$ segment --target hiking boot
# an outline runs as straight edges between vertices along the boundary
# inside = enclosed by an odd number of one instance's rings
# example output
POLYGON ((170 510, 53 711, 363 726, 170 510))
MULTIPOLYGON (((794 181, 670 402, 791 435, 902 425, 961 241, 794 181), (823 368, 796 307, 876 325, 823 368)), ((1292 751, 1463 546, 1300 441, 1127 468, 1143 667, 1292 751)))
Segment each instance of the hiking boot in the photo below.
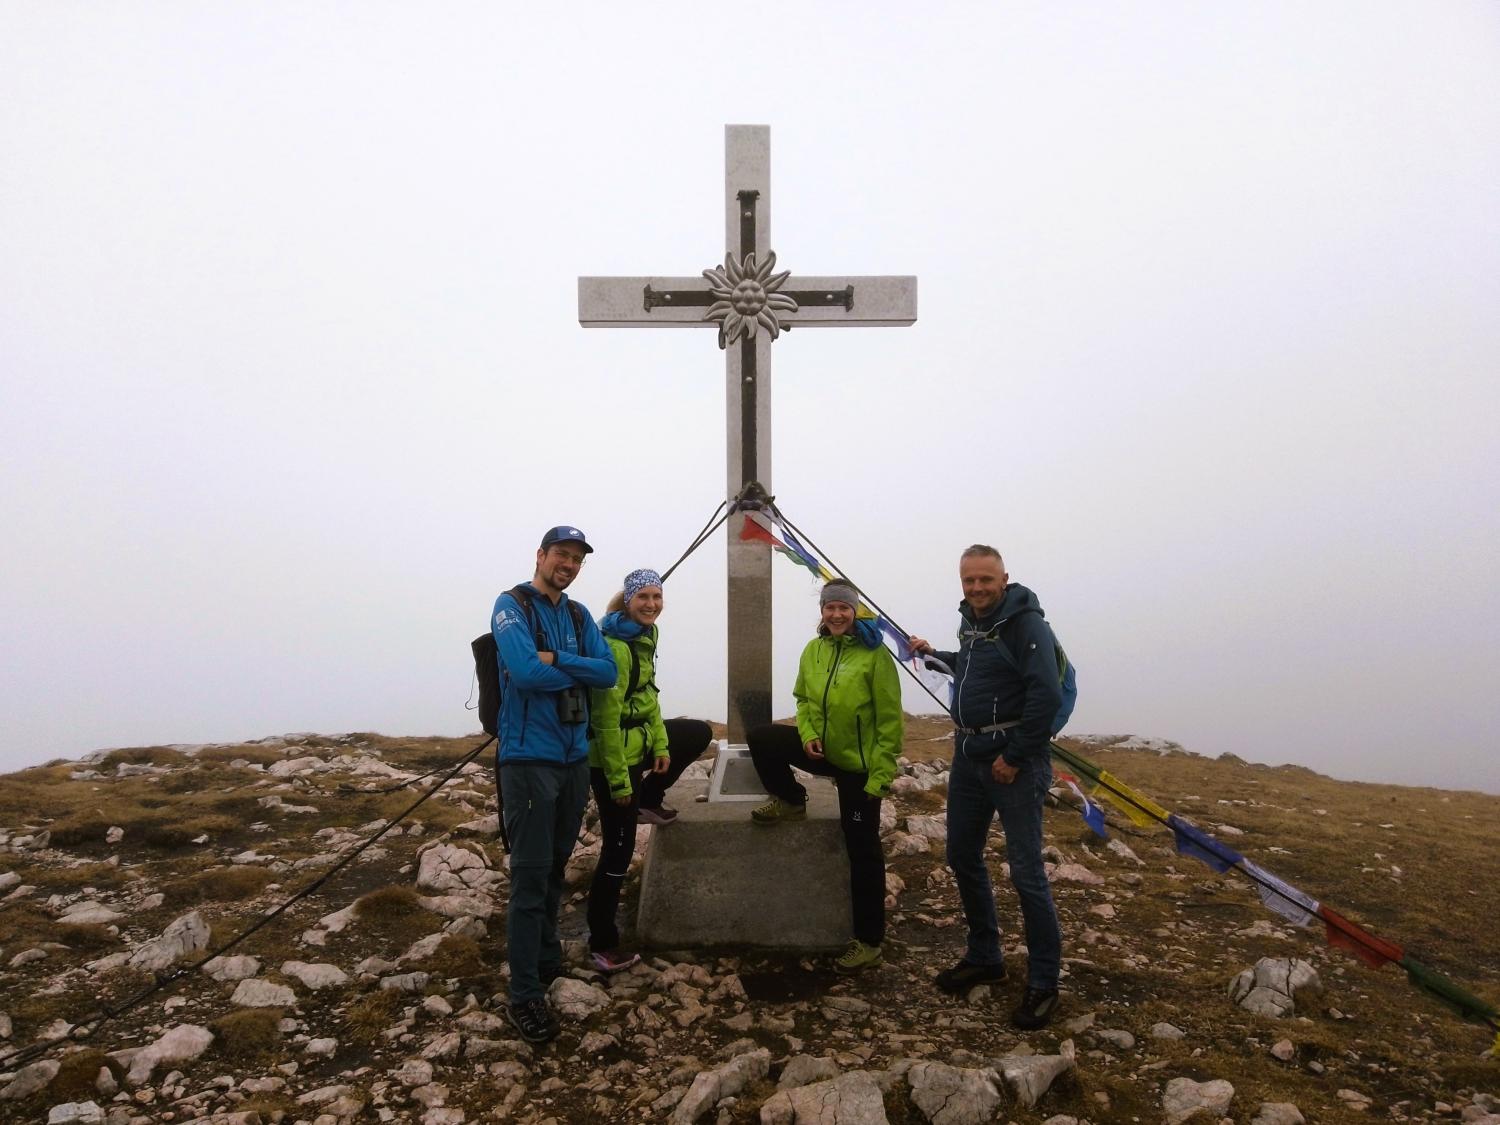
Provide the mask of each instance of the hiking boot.
POLYGON ((592 954, 592 963, 599 972, 608 975, 628 969, 640 961, 640 955, 636 953, 625 953, 617 951, 597 951, 592 954))
POLYGON ((637 824, 648 824, 656 826, 661 826, 673 823, 680 816, 676 810, 663 805, 653 808, 643 806, 638 809, 637 824))
POLYGON ((878 945, 869 945, 855 938, 850 943, 845 952, 834 961, 834 969, 840 973, 851 974, 880 965, 882 960, 882 947, 878 945))
POLYGON ((1020 1003, 1013 1012, 1011 1018, 1012 1026, 1022 1030, 1033 1030, 1041 1028, 1050 1023, 1057 1007, 1059 998, 1057 989, 1043 990, 1028 986, 1020 1003))
POLYGON ((933 982, 944 992, 960 996, 976 984, 996 982, 1004 980, 1006 973, 1004 965, 979 965, 962 959, 954 965, 937 973, 933 982))
POLYGON ((788 802, 773 796, 765 803, 755 808, 751 814, 754 823, 768 825, 782 821, 798 821, 806 819, 806 805, 788 802))
POLYGON ((560 1025, 543 998, 535 998, 505 1005, 504 1015, 527 1042, 541 1044, 556 1038, 560 1031, 560 1025))

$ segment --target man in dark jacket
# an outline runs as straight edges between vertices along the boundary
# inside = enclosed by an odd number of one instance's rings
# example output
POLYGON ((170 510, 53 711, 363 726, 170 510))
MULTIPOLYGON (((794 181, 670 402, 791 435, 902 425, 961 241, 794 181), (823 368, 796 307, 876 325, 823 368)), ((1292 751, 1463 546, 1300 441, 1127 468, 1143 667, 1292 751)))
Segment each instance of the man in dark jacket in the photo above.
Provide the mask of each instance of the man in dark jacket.
POLYGON ((498 596, 491 620, 504 690, 498 722, 498 762, 504 799, 504 821, 511 848, 511 874, 507 924, 510 1002, 505 1014, 529 1042, 545 1042, 558 1035, 558 1023, 545 1000, 545 987, 560 973, 562 953, 558 925, 564 870, 578 835, 589 790, 588 745, 588 688, 613 686, 617 673, 614 659, 586 608, 570 603, 565 592, 592 549, 579 529, 565 525, 547 531, 537 552, 533 580, 519 588, 529 595, 530 615, 512 591, 498 596))
POLYGON ((936 982, 945 992, 962 993, 974 984, 1003 979, 1005 973, 993 888, 983 852, 989 827, 997 813, 1004 829, 1011 880, 1019 897, 1028 954, 1028 978, 1024 996, 1012 1015, 1013 1026, 1030 1030, 1049 1024, 1057 1006, 1061 947, 1060 928, 1042 858, 1042 810, 1051 779, 1049 740, 1062 697, 1053 637, 1036 597, 1028 588, 1010 583, 1001 556, 993 547, 975 544, 961 554, 960 646, 956 652, 939 651, 917 636, 910 639, 913 651, 937 657, 954 672, 955 747, 947 800, 947 862, 954 873, 968 926, 967 950, 957 964, 937 974, 936 982))

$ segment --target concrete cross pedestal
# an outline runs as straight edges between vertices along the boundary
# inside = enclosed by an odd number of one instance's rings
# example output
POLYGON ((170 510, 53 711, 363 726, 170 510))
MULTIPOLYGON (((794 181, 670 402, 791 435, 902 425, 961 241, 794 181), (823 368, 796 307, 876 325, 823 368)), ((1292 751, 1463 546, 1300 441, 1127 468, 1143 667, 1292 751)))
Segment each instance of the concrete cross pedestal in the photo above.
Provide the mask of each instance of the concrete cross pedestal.
MULTIPOLYGON (((807 821, 767 828, 751 824, 747 803, 761 796, 744 746, 745 734, 772 719, 771 561, 764 543, 742 540, 744 510, 736 510, 727 523, 727 745, 722 747, 708 802, 674 791, 673 802, 682 814, 672 826, 654 833, 643 869, 639 926, 641 941, 667 947, 726 944, 808 947, 836 946, 851 938, 847 863, 831 784, 813 781, 807 821)), ((725 356, 727 500, 751 501, 771 495, 771 344, 789 329, 805 327, 906 326, 917 319, 917 281, 913 276, 803 276, 777 270, 770 237, 771 194, 768 126, 730 125, 725 127, 725 252, 721 261, 697 276, 579 277, 579 321, 585 327, 713 327, 725 356)))

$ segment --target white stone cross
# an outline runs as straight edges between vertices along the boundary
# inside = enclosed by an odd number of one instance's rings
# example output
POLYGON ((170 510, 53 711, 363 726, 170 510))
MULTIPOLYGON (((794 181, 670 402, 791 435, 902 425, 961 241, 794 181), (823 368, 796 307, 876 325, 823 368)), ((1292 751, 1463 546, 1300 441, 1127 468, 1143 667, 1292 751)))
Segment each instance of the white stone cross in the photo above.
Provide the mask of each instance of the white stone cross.
MULTIPOLYGON (((731 125, 725 127, 726 252, 722 262, 697 277, 579 277, 579 322, 586 327, 717 327, 726 362, 727 492, 729 498, 771 493, 770 347, 783 330, 795 327, 908 326, 917 316, 917 278, 909 276, 845 277, 803 276, 774 272, 776 259, 770 248, 769 126, 731 125)), ((746 731, 771 720, 771 558, 763 543, 741 541, 744 514, 736 513, 728 522, 728 741, 742 743, 746 731)))

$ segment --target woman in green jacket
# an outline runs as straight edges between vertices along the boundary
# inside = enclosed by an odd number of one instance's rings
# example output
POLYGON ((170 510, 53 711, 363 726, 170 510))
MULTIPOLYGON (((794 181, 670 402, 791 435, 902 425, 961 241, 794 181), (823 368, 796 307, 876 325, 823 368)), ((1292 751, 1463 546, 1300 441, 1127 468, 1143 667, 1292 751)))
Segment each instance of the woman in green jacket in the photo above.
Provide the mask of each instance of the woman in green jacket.
POLYGON ((904 736, 900 688, 895 662, 872 621, 857 619, 858 592, 846 582, 832 581, 820 593, 821 618, 817 636, 803 649, 794 691, 797 703, 795 727, 779 724, 763 726, 746 734, 752 761, 771 799, 751 812, 754 822, 767 825, 805 818, 807 793, 791 772, 793 767, 834 779, 839 800, 840 818, 849 859, 854 940, 834 964, 839 972, 854 972, 880 964, 884 929, 885 865, 879 834, 881 800, 889 794, 904 736))
POLYGON ((617 678, 613 687, 593 690, 591 701, 590 782, 600 814, 601 848, 588 896, 587 915, 593 961, 600 972, 613 973, 636 963, 639 955, 619 953, 620 934, 615 920, 621 891, 634 849, 637 823, 667 825, 678 815, 663 803, 665 793, 687 767, 703 753, 713 735, 708 723, 692 719, 662 720, 654 674, 658 632, 656 621, 663 607, 662 580, 654 570, 640 568, 627 575, 622 592, 613 598, 599 628, 616 661, 617 678))

